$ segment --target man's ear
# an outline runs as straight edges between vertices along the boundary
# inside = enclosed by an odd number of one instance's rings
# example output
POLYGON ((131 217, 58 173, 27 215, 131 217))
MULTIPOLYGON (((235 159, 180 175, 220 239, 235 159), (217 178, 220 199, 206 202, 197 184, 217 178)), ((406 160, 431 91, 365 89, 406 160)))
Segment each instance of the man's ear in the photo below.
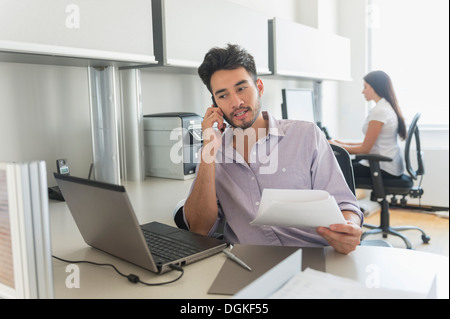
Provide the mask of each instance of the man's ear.
POLYGON ((260 98, 263 95, 264 91, 264 85, 261 79, 258 78, 256 83, 258 91, 260 98))

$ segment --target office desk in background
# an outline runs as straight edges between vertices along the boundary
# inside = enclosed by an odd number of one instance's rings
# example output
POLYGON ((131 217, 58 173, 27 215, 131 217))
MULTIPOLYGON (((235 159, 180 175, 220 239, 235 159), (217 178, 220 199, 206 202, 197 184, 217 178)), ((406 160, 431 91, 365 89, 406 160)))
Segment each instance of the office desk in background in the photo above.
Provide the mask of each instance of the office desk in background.
MULTIPOLYGON (((71 280, 74 273, 65 262, 53 260, 53 267, 55 298, 154 298, 177 299, 229 298, 231 296, 206 294, 227 258, 224 254, 219 254, 184 267, 184 276, 178 281, 167 285, 150 287, 129 282, 126 278, 120 276, 110 267, 103 267, 86 264, 78 264, 79 272, 79 288, 67 288, 73 284, 71 280)), ((381 288, 399 289, 422 293, 428 292, 436 274, 437 282, 437 298, 449 298, 449 257, 403 249, 365 246, 361 246, 347 256, 337 253, 330 247, 326 247, 326 271, 332 274, 356 280, 364 284, 376 275, 381 288)), ((65 203, 50 201, 50 216, 52 235, 52 250, 54 255, 71 260, 88 260, 96 262, 113 264, 122 272, 126 274, 134 273, 143 281, 152 283, 170 281, 180 274, 174 271, 161 275, 157 275, 129 263, 87 246, 81 236, 65 203)), ((173 225, 172 211, 155 211, 157 206, 150 203, 157 198, 152 198, 154 183, 144 183, 127 188, 140 224, 154 220, 173 225)), ((191 185, 181 183, 181 187, 187 188, 191 185)), ((167 182, 168 188, 172 184, 167 182)))

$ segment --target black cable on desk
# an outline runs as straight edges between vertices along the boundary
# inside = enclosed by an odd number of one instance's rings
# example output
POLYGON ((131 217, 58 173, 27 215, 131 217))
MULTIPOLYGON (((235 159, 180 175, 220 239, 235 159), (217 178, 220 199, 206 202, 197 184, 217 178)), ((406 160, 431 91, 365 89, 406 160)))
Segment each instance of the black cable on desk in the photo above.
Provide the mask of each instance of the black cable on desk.
POLYGON ((105 263, 98 263, 90 261, 73 261, 60 258, 53 255, 52 256, 52 257, 63 262, 76 264, 77 263, 85 263, 94 265, 99 266, 107 266, 111 267, 121 276, 127 278, 130 282, 135 283, 140 283, 144 285, 151 286, 158 286, 167 284, 172 283, 178 280, 183 276, 184 272, 183 268, 180 267, 176 265, 169 265, 170 268, 174 270, 180 271, 181 273, 178 277, 173 280, 165 282, 157 283, 149 283, 141 281, 139 277, 136 275, 132 274, 126 275, 119 271, 114 265, 105 263))

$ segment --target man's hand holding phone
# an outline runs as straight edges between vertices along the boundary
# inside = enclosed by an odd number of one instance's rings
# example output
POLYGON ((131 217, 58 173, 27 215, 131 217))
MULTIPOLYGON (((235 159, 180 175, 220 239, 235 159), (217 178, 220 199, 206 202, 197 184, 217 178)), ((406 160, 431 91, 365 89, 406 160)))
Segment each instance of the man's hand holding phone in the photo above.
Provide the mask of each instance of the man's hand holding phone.
POLYGON ((224 124, 223 114, 220 108, 213 106, 207 109, 202 122, 203 145, 203 149, 202 156, 203 160, 208 163, 212 163, 214 160, 218 150, 220 148, 222 141, 222 134, 226 127, 225 122, 224 124), (217 123, 218 130, 214 130, 214 124, 217 123))

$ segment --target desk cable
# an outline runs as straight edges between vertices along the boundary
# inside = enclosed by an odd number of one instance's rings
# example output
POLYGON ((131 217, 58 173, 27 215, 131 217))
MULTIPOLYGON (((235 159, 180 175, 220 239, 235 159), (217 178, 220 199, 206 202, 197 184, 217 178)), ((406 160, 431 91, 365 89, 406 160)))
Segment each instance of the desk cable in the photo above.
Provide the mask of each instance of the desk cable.
POLYGON ((173 280, 165 282, 157 283, 149 283, 141 281, 139 277, 137 275, 133 274, 126 275, 119 271, 114 265, 106 263, 98 263, 90 261, 73 261, 60 258, 53 255, 52 256, 52 257, 58 260, 63 262, 76 264, 77 263, 85 263, 94 265, 99 266, 107 266, 111 267, 121 276, 127 278, 130 282, 135 283, 140 283, 144 285, 151 286, 158 286, 167 284, 172 283, 178 280, 183 276, 184 272, 183 268, 179 266, 171 264, 169 267, 174 270, 176 270, 180 272, 179 276, 173 280))

